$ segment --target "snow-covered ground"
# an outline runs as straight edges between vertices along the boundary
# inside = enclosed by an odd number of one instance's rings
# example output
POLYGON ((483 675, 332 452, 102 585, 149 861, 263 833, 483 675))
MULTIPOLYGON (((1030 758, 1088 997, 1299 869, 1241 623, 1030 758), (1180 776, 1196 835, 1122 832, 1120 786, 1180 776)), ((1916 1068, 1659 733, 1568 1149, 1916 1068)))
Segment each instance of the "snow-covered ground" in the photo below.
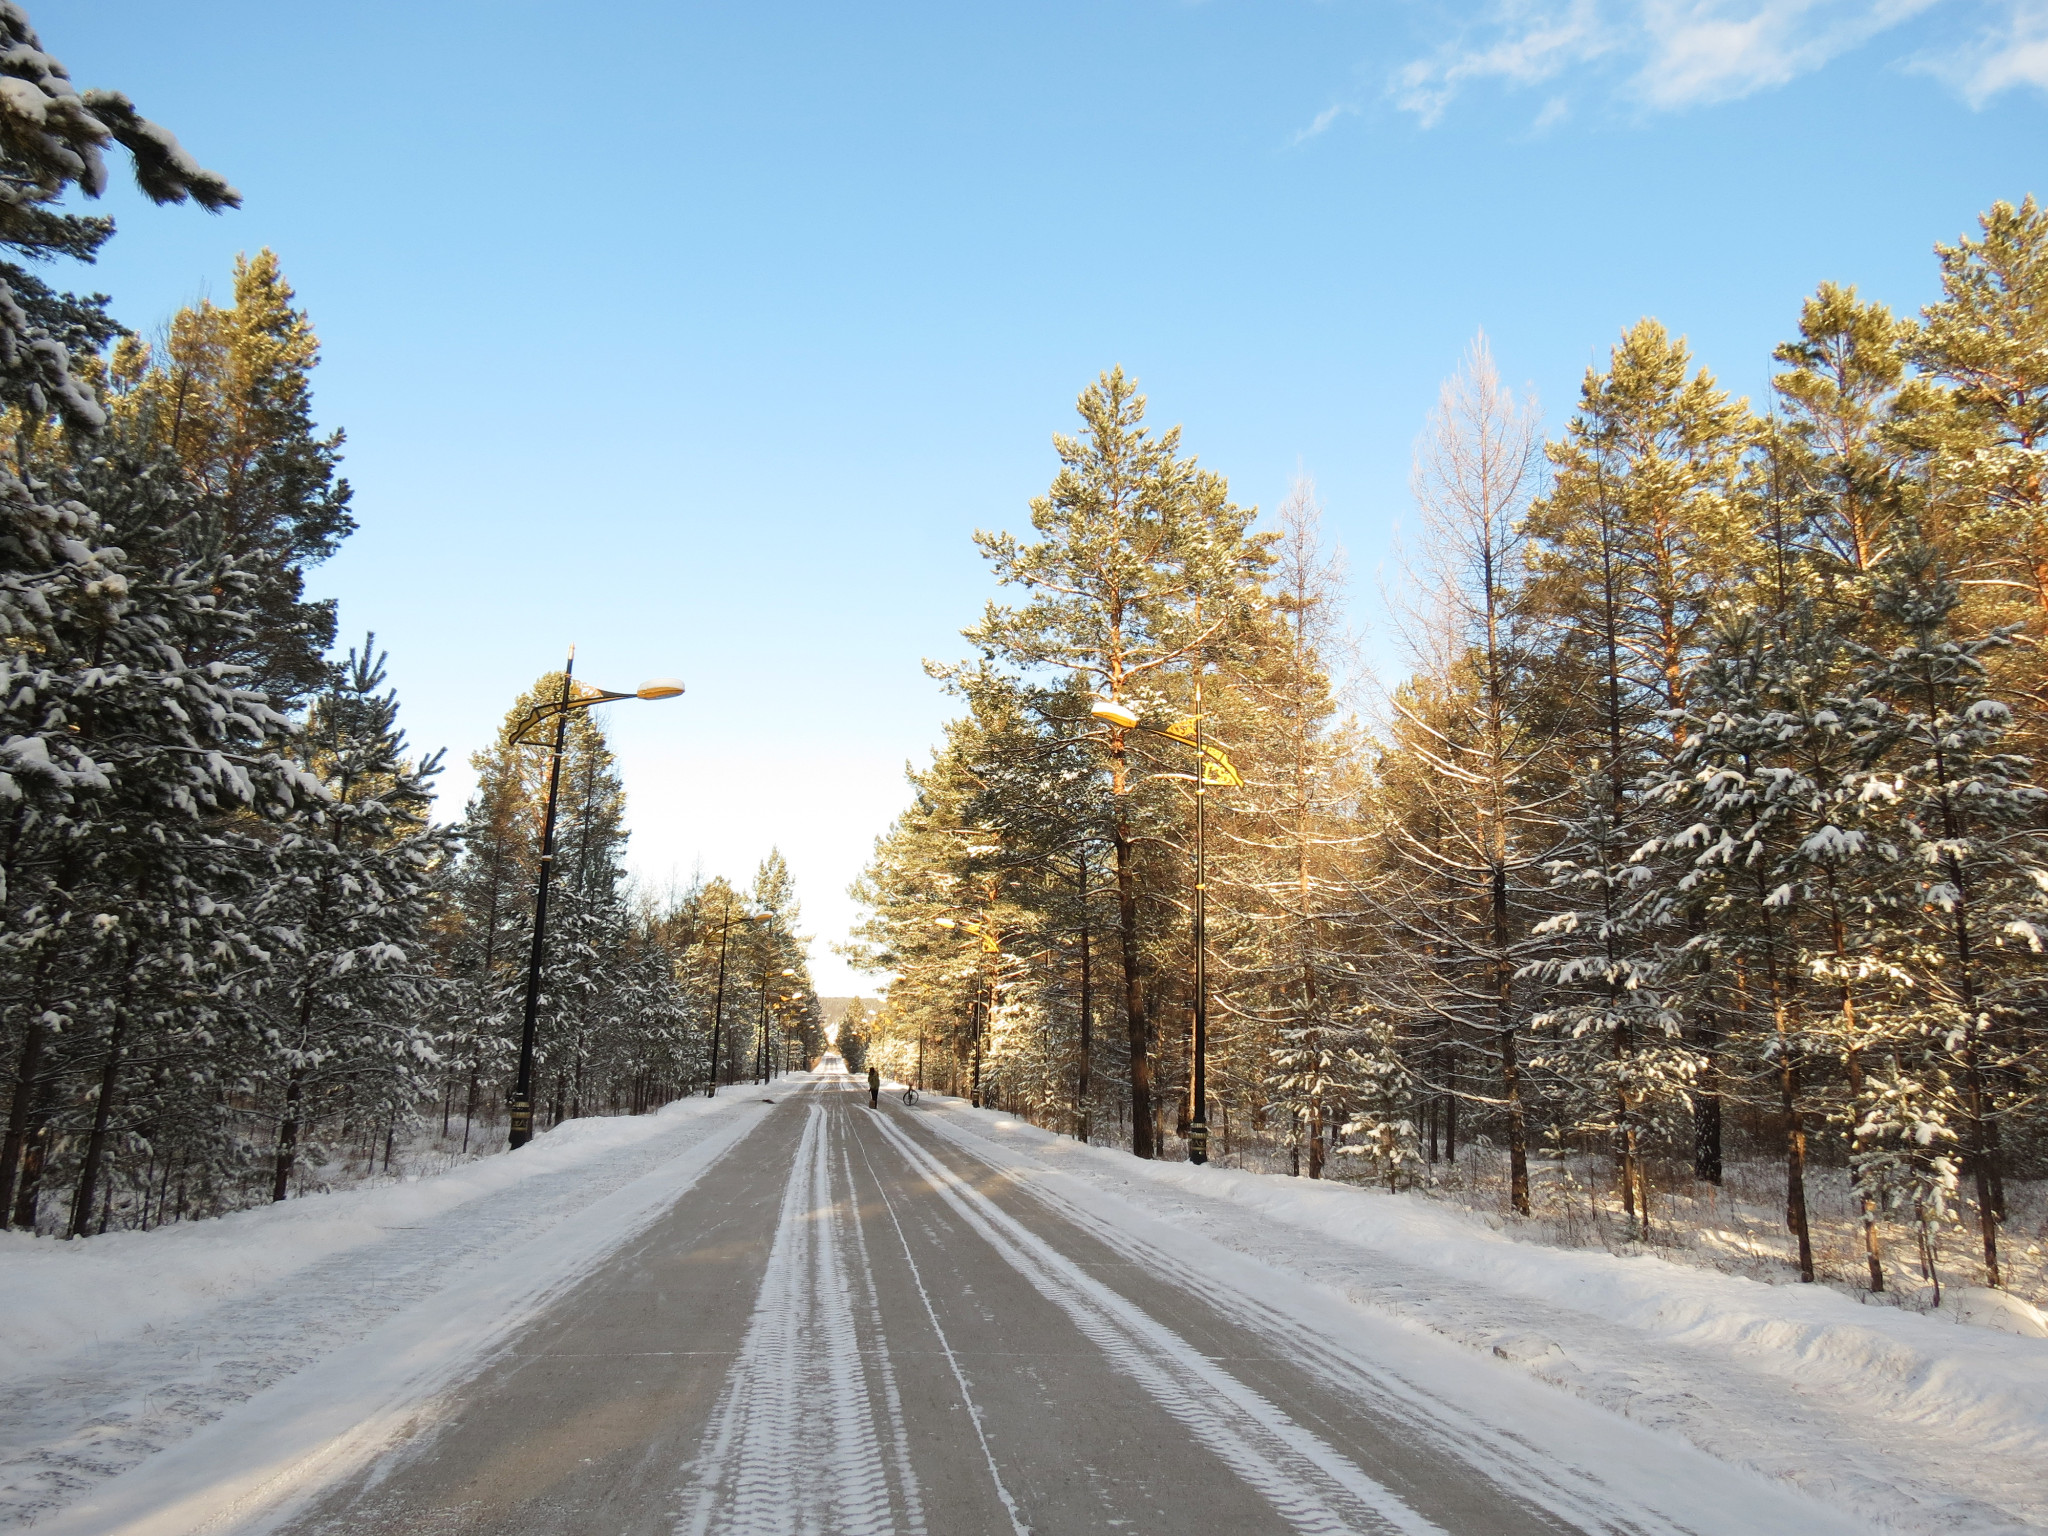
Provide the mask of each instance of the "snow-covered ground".
MULTIPOLYGON (((241 1409, 277 1438, 280 1467, 389 1401, 415 1399, 435 1374, 459 1370, 665 1208, 759 1117, 762 1089, 743 1085, 643 1116, 569 1120, 515 1155, 486 1158, 434 1177, 294 1200, 209 1221, 72 1242, 2 1233, 0 1237, 0 1521, 39 1524, 89 1490, 241 1409), (322 1374, 314 1403, 280 1401, 281 1383, 322 1374), (352 1349, 376 1330, 376 1349, 352 1349)), ((205 1444, 185 1444, 193 1488, 212 1483, 205 1444)), ((176 1482, 159 1479, 151 1499, 164 1500, 176 1482)))
MULTIPOLYGON (((758 1121, 763 1090, 748 1085, 647 1116, 571 1121, 522 1151, 407 1182, 307 1198, 219 1220, 68 1243, 6 1234, 0 1249, 0 1518, 62 1531, 186 1531, 217 1523, 286 1481, 318 1482, 478 1361, 678 1198, 758 1121)), ((1347 1185, 1133 1158, 1043 1132, 1014 1117, 926 1094, 918 1117, 977 1156, 1017 1171, 1043 1197, 1108 1241, 1169 1252, 1191 1284, 1243 1287, 1247 1259, 1308 1285, 1299 1326, 1384 1337, 1388 1319, 1417 1337, 1448 1338, 1542 1392, 1555 1387, 1825 1500, 1837 1511, 1884 1531, 1986 1533, 2048 1527, 2048 1340, 1872 1305, 1830 1288, 1774 1285, 1654 1256, 1551 1247, 1439 1201, 1347 1185)))
MULTIPOLYGON (((1133 1205, 1193 1238, 1210 1240, 1310 1281, 1351 1304, 1482 1351, 1648 1426, 1677 1433, 1710 1453, 1815 1494, 1885 1531, 1998 1532, 2048 1527, 2048 1340, 1960 1322, 1952 1312, 1920 1316, 1822 1287, 1778 1286, 1652 1256, 1562 1249, 1517 1239, 1498 1223, 1431 1199, 1351 1185, 1131 1158, 1121 1151, 1083 1146, 1012 1117, 926 1094, 932 1122, 976 1154, 1027 1173, 1033 1185, 1114 1232, 1118 1211, 1133 1205)), ((2009 1327, 2033 1327, 2033 1311, 2021 1304, 1998 1319, 2009 1327)), ((1204 1243, 1190 1242, 1181 1257, 1199 1269, 1204 1243)), ((2002 1297, 1972 1293, 1979 1309, 2001 1310, 2002 1297)))

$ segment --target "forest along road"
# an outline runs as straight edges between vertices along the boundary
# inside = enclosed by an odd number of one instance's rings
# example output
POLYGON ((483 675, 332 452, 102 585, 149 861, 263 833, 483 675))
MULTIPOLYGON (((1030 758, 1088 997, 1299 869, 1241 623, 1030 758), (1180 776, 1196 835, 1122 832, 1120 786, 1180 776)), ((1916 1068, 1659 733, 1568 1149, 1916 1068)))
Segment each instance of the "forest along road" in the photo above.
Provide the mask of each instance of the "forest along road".
POLYGON ((1575 1531, 1813 1536, 1856 1529, 1815 1503, 1439 1341, 1408 1338, 1393 1364, 1303 1323, 1282 1276, 1253 1292, 1197 1272, 963 1149, 913 1108, 869 1109, 864 1086, 835 1075, 795 1087, 656 1222, 573 1288, 476 1375, 442 1395, 376 1460, 296 1505, 286 1530, 311 1534, 436 1532, 931 1533, 1437 1532, 1499 1536, 1575 1531))

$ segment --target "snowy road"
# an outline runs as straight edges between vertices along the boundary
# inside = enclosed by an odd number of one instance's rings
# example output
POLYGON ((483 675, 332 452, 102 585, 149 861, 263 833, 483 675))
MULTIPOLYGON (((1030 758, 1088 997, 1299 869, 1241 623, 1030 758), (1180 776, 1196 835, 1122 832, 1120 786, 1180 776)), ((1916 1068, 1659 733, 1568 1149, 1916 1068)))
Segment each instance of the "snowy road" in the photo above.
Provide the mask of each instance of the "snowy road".
POLYGON ((1218 1249, 1214 1264, 1154 1246, 1141 1214, 1106 1222, 888 1100, 879 1115, 844 1078, 789 1090, 663 1213, 501 1347, 480 1370, 416 1408, 381 1450, 278 1507, 210 1527, 319 1533, 501 1532, 956 1533, 1170 1532, 1725 1533, 1830 1533, 1854 1529, 1816 1504, 1439 1341, 1319 1325, 1330 1299, 1218 1249))

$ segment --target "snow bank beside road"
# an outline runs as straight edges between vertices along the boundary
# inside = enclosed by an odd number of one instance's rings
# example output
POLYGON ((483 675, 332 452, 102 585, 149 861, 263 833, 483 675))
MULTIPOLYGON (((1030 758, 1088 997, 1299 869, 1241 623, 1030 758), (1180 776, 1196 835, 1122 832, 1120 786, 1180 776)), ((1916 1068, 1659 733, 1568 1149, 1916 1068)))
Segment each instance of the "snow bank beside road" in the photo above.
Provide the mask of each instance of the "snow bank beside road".
POLYGON ((319 1260, 378 1241, 391 1232, 423 1227, 457 1207, 544 1174, 558 1172, 659 1136, 738 1097, 761 1095, 757 1084, 725 1090, 721 1100, 680 1100, 651 1115, 577 1119, 544 1132, 517 1155, 484 1158, 439 1175, 366 1189, 311 1195, 210 1220, 67 1241, 15 1232, 0 1233, 0 1286, 9 1302, 0 1312, 0 1381, 12 1380, 79 1348, 103 1348, 126 1335, 177 1321, 222 1301, 275 1283, 319 1260))
POLYGON ((408 1183, 315 1196, 222 1220, 69 1244, 21 1241, 0 1252, 0 1280, 13 1304, 4 1336, 31 1341, 32 1352, 0 1351, 0 1522, 75 1531, 180 1533, 288 1498, 327 1468, 373 1450, 404 1418, 660 1213, 765 1115, 759 1087, 740 1087, 648 1116, 572 1121, 520 1151, 408 1183))
MULTIPOLYGON (((2048 1454, 2048 1339, 2018 1337, 1859 1301, 1825 1286, 1776 1286, 1645 1255, 1624 1256, 1521 1242, 1480 1216, 1419 1197, 1360 1187, 1154 1161, 1141 1168, 1146 1181, 1198 1197, 1220 1198, 1341 1243, 1388 1254, 1515 1296, 1546 1301, 1676 1343, 1717 1351, 1813 1388, 1851 1394, 1862 1403, 1910 1421, 1967 1427, 1985 1448, 2048 1454)), ((1116 1154, 1090 1148, 1093 1157, 1113 1159, 1116 1154)))
POLYGON ((1354 1186, 1131 1158, 1118 1151, 1087 1147, 1003 1115, 932 1096, 919 1108, 955 1141, 1034 1180, 1111 1216, 1111 1201, 1315 1283, 1341 1299, 1444 1337, 1652 1427, 1679 1433, 1716 1456, 1803 1488, 1892 1531, 2002 1531, 2048 1524, 2048 1342, 1871 1305, 1823 1287, 1777 1286, 1657 1259, 1558 1249, 1522 1241, 1481 1217, 1423 1199, 1354 1186))

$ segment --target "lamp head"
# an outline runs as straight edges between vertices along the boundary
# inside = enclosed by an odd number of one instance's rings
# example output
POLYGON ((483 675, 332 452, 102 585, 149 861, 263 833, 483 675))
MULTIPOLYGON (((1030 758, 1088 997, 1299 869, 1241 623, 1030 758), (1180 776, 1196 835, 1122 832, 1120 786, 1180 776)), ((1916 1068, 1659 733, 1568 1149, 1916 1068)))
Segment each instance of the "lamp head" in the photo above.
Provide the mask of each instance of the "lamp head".
POLYGON ((645 700, 655 700, 671 698, 685 693, 683 681, 674 678, 655 678, 644 682, 636 691, 636 697, 645 700))
POLYGON ((1090 712, 1093 717, 1120 728, 1135 728, 1139 723, 1139 716, 1116 698, 1099 697, 1091 703, 1090 712))

